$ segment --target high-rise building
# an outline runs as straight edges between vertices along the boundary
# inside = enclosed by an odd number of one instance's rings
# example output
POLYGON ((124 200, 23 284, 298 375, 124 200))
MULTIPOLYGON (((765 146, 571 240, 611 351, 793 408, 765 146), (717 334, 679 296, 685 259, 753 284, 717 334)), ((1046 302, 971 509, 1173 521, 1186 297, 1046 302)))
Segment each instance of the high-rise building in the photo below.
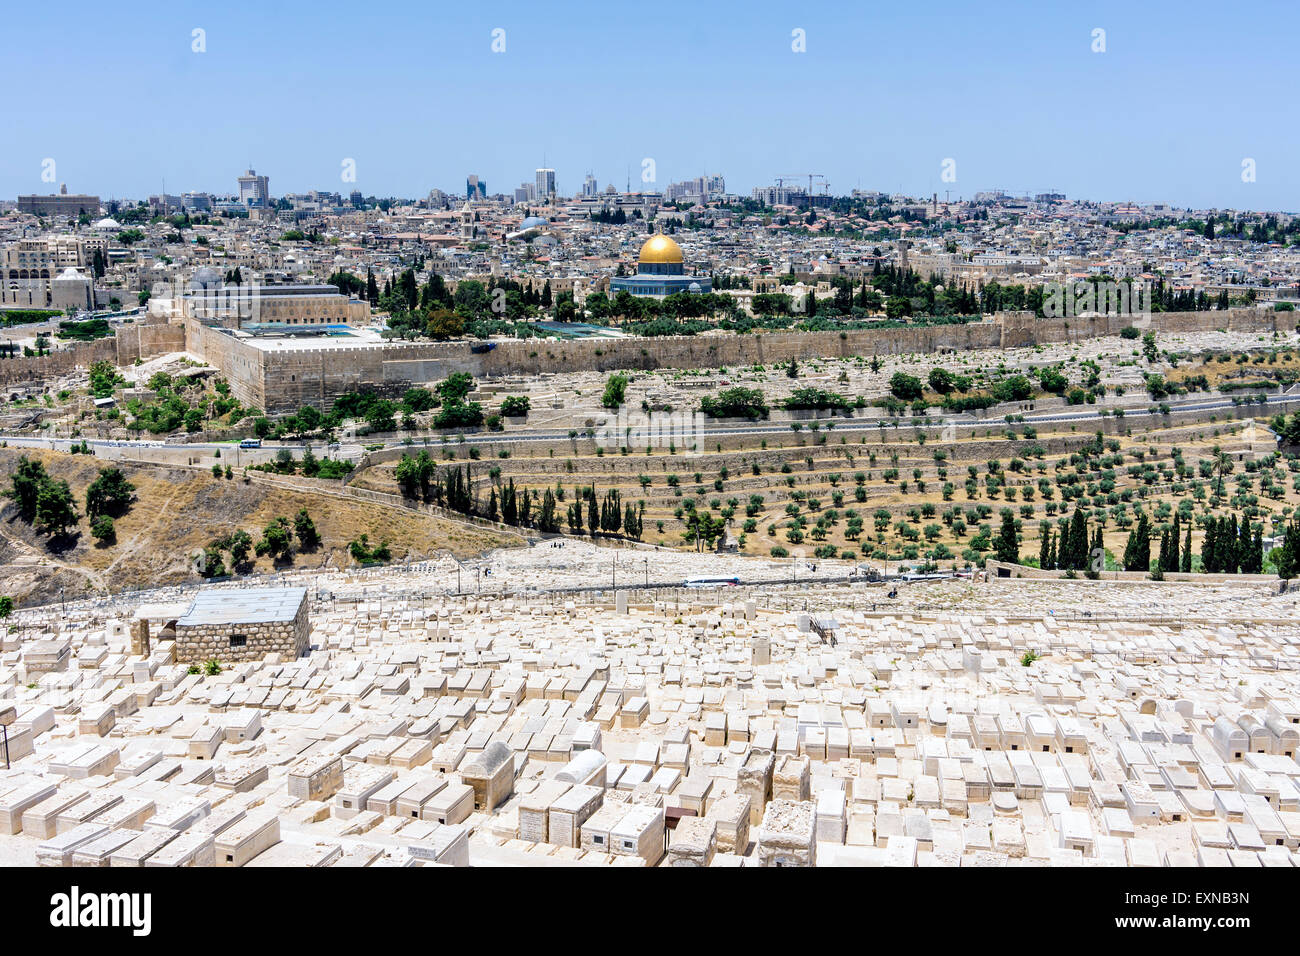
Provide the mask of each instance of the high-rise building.
POLYGON ((589 196, 598 196, 598 184, 592 173, 587 173, 585 177, 582 189, 582 194, 584 197, 589 196))
POLYGON ((752 197, 767 206, 786 205, 805 206, 808 202, 808 194, 801 188, 778 185, 779 186, 755 187, 752 191, 752 197))
POLYGON ((208 211, 212 209, 212 198, 208 193, 200 192, 185 192, 181 198, 183 208, 187 211, 208 211))
POLYGON ((486 182, 480 180, 478 176, 472 174, 468 176, 466 184, 466 200, 486 199, 486 182))
POLYGON ((265 206, 269 204, 269 177, 256 174, 255 170, 249 168, 243 176, 238 177, 239 195, 240 204, 251 207, 265 206))
POLYGON ((670 184, 665 191, 665 198, 670 201, 679 200, 705 202, 725 194, 725 182, 722 176, 700 176, 686 181, 670 184))
POLYGON ((540 201, 549 197, 556 192, 556 183, 555 170, 548 168, 537 168, 535 179, 535 187, 536 191, 535 198, 540 201))

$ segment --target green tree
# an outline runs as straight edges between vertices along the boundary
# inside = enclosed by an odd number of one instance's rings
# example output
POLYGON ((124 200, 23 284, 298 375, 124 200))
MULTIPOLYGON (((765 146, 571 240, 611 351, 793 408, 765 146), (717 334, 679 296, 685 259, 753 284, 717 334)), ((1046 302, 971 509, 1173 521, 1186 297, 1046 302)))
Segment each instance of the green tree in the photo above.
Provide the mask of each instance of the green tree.
POLYGON ((1020 559, 1019 549, 1020 539, 1013 512, 1008 508, 1001 511, 1001 523, 999 531, 993 542, 997 560, 1006 563, 1018 564, 1020 559))
POLYGON ((1058 562, 1072 570, 1086 570, 1089 565, 1087 520, 1081 508, 1076 507, 1070 522, 1068 548, 1069 564, 1062 561, 1058 562))
POLYGON ((1300 570, 1300 515, 1296 515, 1287 527, 1281 547, 1277 563, 1277 575, 1284 580, 1289 580, 1295 577, 1300 570))
POLYGON ((290 556, 292 548, 292 533, 288 519, 281 516, 276 518, 265 527, 262 537, 257 543, 255 549, 258 556, 269 555, 274 560, 286 559, 290 556))
POLYGON ((63 536, 70 528, 75 526, 80 517, 72 493, 66 481, 49 479, 42 486, 38 493, 36 505, 36 520, 53 537, 63 536))
POLYGON ((101 360, 92 364, 89 371, 89 378, 90 390, 93 397, 100 398, 110 397, 115 389, 120 384, 125 384, 125 380, 118 374, 116 366, 112 362, 105 360, 101 360))
POLYGON ((87 516, 93 519, 102 515, 113 515, 120 516, 130 504, 135 488, 119 467, 100 468, 97 477, 87 489, 85 497, 87 516))
POLYGON ((101 514, 92 520, 90 528, 92 536, 103 545, 109 545, 116 540, 114 521, 110 516, 101 514))
POLYGON ((947 395, 955 388, 955 377, 944 368, 936 367, 929 372, 928 383, 935 392, 941 395, 947 395))
POLYGON ((29 523, 34 522, 36 518, 38 496, 41 489, 50 479, 42 462, 23 456, 19 459, 17 467, 11 478, 12 488, 4 494, 14 501, 23 520, 29 523))
POLYGON ((1155 333, 1152 331, 1147 331, 1142 337, 1142 348, 1144 356, 1149 363, 1153 363, 1157 360, 1158 356, 1155 333))
POLYGON ((377 432, 392 431, 396 426, 395 418, 396 407, 393 402, 381 399, 372 403, 367 410, 364 417, 371 430, 377 432))
POLYGON ((241 529, 234 532, 230 537, 228 547, 232 560, 232 565, 237 568, 241 568, 247 565, 249 556, 253 548, 253 540, 249 533, 241 529))
POLYGON ((611 409, 617 409, 623 404, 627 387, 629 380, 627 376, 621 373, 613 373, 608 377, 602 398, 602 406, 611 409))
POLYGON ((444 404, 464 401, 475 385, 475 381, 472 375, 462 372, 454 372, 436 386, 438 396, 444 404))
POLYGON ((1150 570, 1150 527, 1148 515, 1144 511, 1139 517, 1137 525, 1130 533, 1124 555, 1124 567, 1126 571, 1138 571, 1145 572, 1150 570))
POLYGON ((319 547, 321 540, 320 534, 305 507, 299 511, 294 520, 294 531, 298 541, 300 550, 309 553, 314 551, 319 547))
POLYGON ((909 401, 921 398, 924 393, 924 388, 920 380, 916 377, 900 371, 893 374, 890 379, 890 392, 897 398, 903 401, 909 401))

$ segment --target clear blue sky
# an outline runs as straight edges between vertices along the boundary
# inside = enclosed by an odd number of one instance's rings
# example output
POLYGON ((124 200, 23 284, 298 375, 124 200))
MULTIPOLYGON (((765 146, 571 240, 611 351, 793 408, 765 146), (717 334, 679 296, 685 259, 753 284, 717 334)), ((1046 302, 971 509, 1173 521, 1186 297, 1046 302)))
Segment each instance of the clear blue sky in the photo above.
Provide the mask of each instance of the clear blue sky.
POLYGON ((467 173, 479 173, 493 192, 515 187, 544 162, 555 168, 562 193, 574 193, 588 169, 604 184, 639 182, 642 159, 655 159, 658 185, 706 172, 725 174, 730 191, 745 191, 786 174, 822 172, 838 194, 860 187, 968 196, 981 189, 1061 190, 1073 197, 1291 211, 1300 207, 1300 138, 1293 73, 1300 5, 1294 2, 940 2, 637 3, 233 2, 121 4, 67 0, 57 11, 43 4, 11 3, 5 11, 5 74, 13 85, 1 116, 0 197, 54 190, 40 179, 43 159, 52 157, 70 190, 137 198, 162 189, 230 192, 247 164, 270 176, 273 195, 316 188, 380 195, 422 196, 431 186, 460 192, 467 173), (356 161, 356 185, 340 181, 343 159, 356 161), (193 28, 206 30, 206 53, 191 52, 193 28), (956 183, 940 181, 943 159, 956 160, 956 183), (1256 160, 1257 182, 1242 183, 1241 162, 1256 160), (493 28, 505 29, 506 52, 491 52, 493 28), (1092 29, 1105 29, 1106 53, 1093 53, 1092 29), (794 29, 806 31, 806 53, 791 52, 794 29))

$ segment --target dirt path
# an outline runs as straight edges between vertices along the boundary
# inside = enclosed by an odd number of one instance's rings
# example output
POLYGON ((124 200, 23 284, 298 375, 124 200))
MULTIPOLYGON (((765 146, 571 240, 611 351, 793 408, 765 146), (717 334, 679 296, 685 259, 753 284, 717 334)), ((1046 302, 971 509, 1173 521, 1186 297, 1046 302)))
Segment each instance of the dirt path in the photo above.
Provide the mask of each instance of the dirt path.
POLYGON ((27 563, 34 567, 53 566, 82 576, 88 579, 95 588, 106 593, 110 591, 103 575, 98 572, 59 560, 41 550, 30 545, 14 535, 6 528, 0 525, 0 535, 19 553, 30 559, 27 563))
POLYGON ((176 498, 179 491, 173 491, 159 509, 153 520, 129 539, 114 559, 105 570, 104 574, 111 574, 122 562, 136 553, 139 548, 139 543, 142 537, 151 536, 154 530, 162 521, 176 498))

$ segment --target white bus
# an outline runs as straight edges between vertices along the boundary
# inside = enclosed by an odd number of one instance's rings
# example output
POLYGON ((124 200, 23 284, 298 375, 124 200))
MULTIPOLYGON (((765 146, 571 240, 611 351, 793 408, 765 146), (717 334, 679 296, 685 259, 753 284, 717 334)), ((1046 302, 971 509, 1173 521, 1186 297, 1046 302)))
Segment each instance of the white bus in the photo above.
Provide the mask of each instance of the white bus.
POLYGON ((684 587, 691 588, 703 588, 716 587, 737 586, 741 583, 739 578, 735 576, 729 577, 695 577, 687 579, 684 583, 684 587))

